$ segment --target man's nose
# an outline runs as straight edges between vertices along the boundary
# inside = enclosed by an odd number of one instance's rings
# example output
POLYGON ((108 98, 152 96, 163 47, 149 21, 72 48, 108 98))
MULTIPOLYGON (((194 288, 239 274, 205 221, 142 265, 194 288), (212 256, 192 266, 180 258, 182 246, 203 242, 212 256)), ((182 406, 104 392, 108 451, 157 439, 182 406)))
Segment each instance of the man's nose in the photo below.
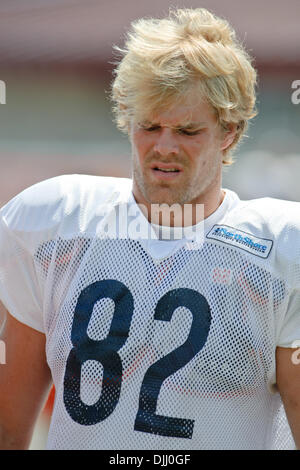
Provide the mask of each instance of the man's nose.
POLYGON ((158 134, 157 134, 155 143, 154 147, 154 151, 160 154, 161 155, 166 156, 170 154, 178 154, 179 150, 177 140, 172 129, 168 128, 161 128, 158 134))

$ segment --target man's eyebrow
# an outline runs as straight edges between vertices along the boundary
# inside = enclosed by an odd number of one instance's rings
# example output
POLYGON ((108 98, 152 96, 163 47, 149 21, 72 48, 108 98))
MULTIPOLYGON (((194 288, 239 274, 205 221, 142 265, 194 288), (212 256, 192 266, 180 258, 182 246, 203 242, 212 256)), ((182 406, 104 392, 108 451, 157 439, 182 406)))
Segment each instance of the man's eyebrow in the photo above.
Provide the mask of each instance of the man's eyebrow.
POLYGON ((175 127, 176 129, 181 128, 179 129, 184 129, 197 128, 207 124, 204 122, 192 122, 184 125, 184 124, 176 126, 175 127))

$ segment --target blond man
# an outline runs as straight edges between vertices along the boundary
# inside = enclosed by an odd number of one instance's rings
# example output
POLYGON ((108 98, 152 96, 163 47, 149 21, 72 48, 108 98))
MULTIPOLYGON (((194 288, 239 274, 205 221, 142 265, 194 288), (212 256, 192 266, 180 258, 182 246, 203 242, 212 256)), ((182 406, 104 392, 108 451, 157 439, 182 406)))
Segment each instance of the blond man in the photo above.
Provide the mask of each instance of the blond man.
POLYGON ((145 449, 160 450, 225 449, 292 449, 300 445, 300 374, 295 343, 300 337, 300 235, 299 204, 271 199, 241 201, 235 193, 222 187, 222 167, 231 164, 233 151, 244 135, 249 120, 255 116, 256 73, 246 52, 228 23, 204 9, 172 10, 164 19, 141 19, 133 24, 115 71, 112 93, 117 126, 128 134, 132 147, 132 179, 69 175, 51 179, 28 188, 0 210, 0 297, 7 310, 7 320, 1 338, 6 344, 7 364, 1 367, 0 386, 0 440, 2 448, 27 448, 37 416, 52 380, 57 390, 47 449, 145 449))

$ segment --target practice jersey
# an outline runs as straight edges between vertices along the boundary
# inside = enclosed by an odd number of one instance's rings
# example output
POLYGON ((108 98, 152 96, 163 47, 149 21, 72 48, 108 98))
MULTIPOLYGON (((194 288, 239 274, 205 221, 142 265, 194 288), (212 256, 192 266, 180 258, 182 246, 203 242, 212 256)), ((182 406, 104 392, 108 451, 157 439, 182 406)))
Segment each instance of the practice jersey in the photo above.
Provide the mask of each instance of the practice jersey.
POLYGON ((268 198, 241 201, 235 193, 226 189, 224 200, 214 213, 195 226, 182 229, 151 225, 134 200, 131 179, 80 175, 62 175, 37 184, 23 191, 0 210, 0 298, 8 310, 16 319, 46 335, 46 354, 56 391, 56 395, 47 445, 48 449, 136 449, 149 450, 238 449, 291 449, 295 446, 276 384, 275 347, 297 347, 300 339, 300 204, 268 198))

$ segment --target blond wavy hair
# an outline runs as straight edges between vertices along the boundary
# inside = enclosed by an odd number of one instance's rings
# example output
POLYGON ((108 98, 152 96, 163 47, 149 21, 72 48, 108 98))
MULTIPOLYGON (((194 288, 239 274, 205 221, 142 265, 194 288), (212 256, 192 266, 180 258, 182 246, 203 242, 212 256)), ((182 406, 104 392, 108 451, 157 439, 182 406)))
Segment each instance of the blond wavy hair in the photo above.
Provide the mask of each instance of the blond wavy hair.
POLYGON ((114 46, 122 58, 115 63, 116 67, 114 71, 115 77, 112 83, 111 94, 116 123, 119 129, 129 134, 131 119, 142 120, 157 111, 169 109, 189 96, 192 90, 196 90, 200 101, 206 99, 214 109, 219 123, 226 132, 229 124, 235 124, 237 128, 235 139, 227 149, 223 151, 223 163, 228 166, 233 162, 232 151, 245 134, 249 120, 257 114, 255 107, 256 95, 255 90, 257 75, 252 63, 252 59, 238 40, 234 31, 227 21, 216 16, 204 8, 195 9, 170 9, 168 18, 159 19, 140 19, 132 23, 131 28, 128 32, 124 49, 114 46))

